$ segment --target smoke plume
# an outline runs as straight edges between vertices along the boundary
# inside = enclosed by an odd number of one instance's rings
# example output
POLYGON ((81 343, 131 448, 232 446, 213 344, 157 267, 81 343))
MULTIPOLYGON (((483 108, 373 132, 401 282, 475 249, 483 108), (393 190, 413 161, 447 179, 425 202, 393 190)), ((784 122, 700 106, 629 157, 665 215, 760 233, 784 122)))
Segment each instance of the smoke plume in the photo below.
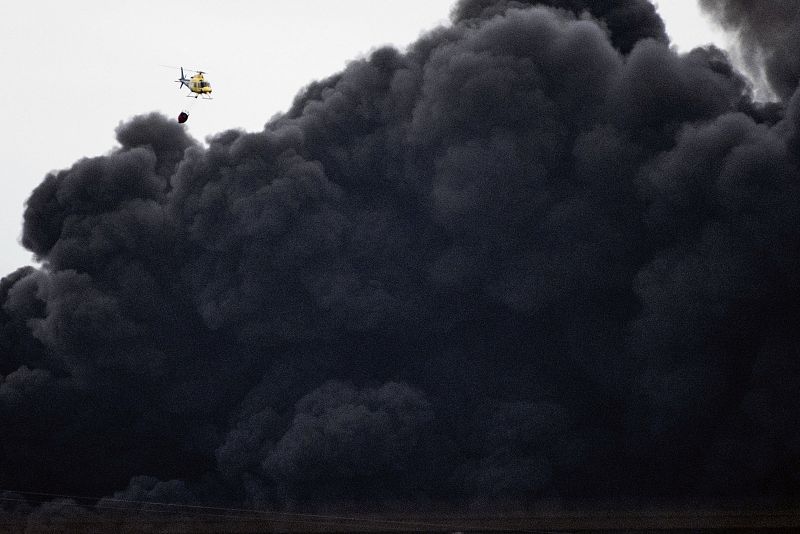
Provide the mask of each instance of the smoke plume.
MULTIPOLYGON (((177 123, 157 114, 137 116, 117 127, 118 148, 46 176, 27 201, 22 241, 43 265, 20 269, 0 282, 0 489, 79 496, 92 495, 133 502, 205 503, 296 510, 414 506, 414 510, 526 505, 544 500, 622 504, 745 502, 785 503, 800 491, 800 403, 795 392, 800 375, 800 182, 800 105, 794 55, 798 33, 791 18, 773 34, 769 13, 748 11, 744 2, 705 2, 765 53, 771 82, 787 103, 769 107, 753 102, 747 83, 719 49, 703 48, 681 55, 670 49, 661 20, 647 1, 459 1, 450 26, 430 31, 404 52, 385 47, 301 91, 290 110, 257 132, 225 131, 199 145, 177 123)), ((31 516, 94 517, 97 512, 55 499, 31 516)), ((26 515, 34 504, 7 494, 4 513, 26 515)))
POLYGON ((783 100, 789 99, 795 91, 800 79, 800 62, 795 51, 800 47, 800 5, 791 0, 779 0, 755 3, 744 0, 699 0, 702 8, 713 16, 725 29, 735 32, 740 43, 745 64, 752 74, 764 76, 765 80, 776 95, 783 100))

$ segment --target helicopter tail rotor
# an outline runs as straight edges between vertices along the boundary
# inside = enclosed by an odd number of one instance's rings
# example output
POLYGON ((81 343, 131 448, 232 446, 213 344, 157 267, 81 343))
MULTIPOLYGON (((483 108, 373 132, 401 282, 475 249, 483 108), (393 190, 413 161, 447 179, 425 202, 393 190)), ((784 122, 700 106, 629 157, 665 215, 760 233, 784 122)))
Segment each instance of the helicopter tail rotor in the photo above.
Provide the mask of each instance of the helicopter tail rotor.
POLYGON ((180 67, 181 69, 181 76, 179 80, 175 80, 175 82, 180 83, 179 89, 185 86, 189 89, 189 85, 186 83, 187 81, 186 77, 185 79, 184 71, 182 67, 180 67))

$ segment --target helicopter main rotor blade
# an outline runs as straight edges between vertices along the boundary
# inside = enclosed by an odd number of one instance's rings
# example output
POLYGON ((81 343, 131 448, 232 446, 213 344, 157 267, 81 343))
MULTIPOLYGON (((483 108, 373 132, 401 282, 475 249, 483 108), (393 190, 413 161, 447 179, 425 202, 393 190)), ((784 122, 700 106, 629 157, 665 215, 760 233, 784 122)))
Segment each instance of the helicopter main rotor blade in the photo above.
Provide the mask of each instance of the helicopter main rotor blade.
POLYGON ((176 69, 182 69, 188 72, 199 73, 208 74, 208 71, 201 70, 197 69, 188 68, 180 66, 175 66, 169 65, 159 64, 159 66, 167 68, 176 69))

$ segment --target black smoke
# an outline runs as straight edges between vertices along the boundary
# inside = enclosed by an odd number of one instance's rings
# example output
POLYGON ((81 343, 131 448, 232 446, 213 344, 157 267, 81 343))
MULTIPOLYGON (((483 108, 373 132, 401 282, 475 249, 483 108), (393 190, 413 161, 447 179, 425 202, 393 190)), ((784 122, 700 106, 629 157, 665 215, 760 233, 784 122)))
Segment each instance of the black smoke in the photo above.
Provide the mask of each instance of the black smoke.
MULTIPOLYGON (((800 182, 800 96, 769 108, 753 102, 747 83, 720 50, 705 47, 681 56, 669 48, 662 23, 647 1, 519 2, 460 1, 454 8, 453 24, 425 35, 405 52, 384 48, 301 91, 289 112, 268 122, 261 132, 225 131, 199 145, 179 125, 157 114, 139 116, 117 127, 118 149, 48 175, 27 202, 22 240, 42 265, 18 270, 0 282, 0 490, 180 503, 206 503, 276 509, 452 509, 526 506, 543 500, 628 506, 668 503, 787 503, 800 489, 800 404, 795 393, 800 373, 800 182)), ((35 509, 32 516, 93 518, 98 512, 61 499, 35 509)), ((10 493, 2 509, 13 517, 31 512, 24 493, 10 493)))
POLYGON ((536 0, 461 0, 454 6, 452 17, 456 23, 487 19, 497 15, 501 15, 511 8, 520 9, 537 5, 544 5, 566 11, 582 17, 590 16, 603 28, 607 31, 610 40, 614 46, 624 53, 628 53, 638 41, 649 38, 657 40, 664 43, 668 42, 664 24, 652 4, 644 0, 551 0, 543 2, 536 0))
POLYGON ((745 0, 699 0, 702 8, 709 13, 726 29, 735 33, 741 45, 743 58, 748 69, 757 76, 763 75, 771 89, 780 99, 787 100, 793 95, 800 79, 800 60, 796 52, 800 44, 800 4, 791 0, 778 0, 766 2, 749 2, 745 0))

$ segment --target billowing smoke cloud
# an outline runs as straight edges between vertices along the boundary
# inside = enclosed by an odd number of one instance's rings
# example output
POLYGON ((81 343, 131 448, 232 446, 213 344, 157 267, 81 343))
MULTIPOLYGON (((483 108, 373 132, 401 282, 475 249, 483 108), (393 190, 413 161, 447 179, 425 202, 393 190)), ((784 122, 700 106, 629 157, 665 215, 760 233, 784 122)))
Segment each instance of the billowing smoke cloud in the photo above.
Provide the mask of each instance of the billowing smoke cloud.
POLYGON ((624 53, 628 53, 638 41, 649 38, 664 42, 668 41, 663 22, 652 4, 644 0, 551 0, 542 2, 537 0, 461 0, 456 5, 453 11, 454 22, 461 22, 478 19, 485 19, 502 14, 513 8, 518 9, 538 5, 545 5, 572 13, 578 16, 590 16, 607 31, 612 44, 624 53))
POLYGON ((800 46, 800 5, 791 0, 778 0, 766 2, 749 2, 745 0, 699 0, 703 9, 712 14, 723 27, 736 33, 742 47, 742 54, 748 68, 753 74, 765 76, 766 81, 779 98, 786 100, 794 93, 800 79, 800 60, 796 52, 800 46))
MULTIPOLYGON (((454 24, 425 35, 404 54, 387 47, 302 91, 288 112, 255 133, 227 130, 201 146, 169 119, 155 114, 133 118, 117 128, 118 149, 47 176, 28 201, 22 241, 43 263, 42 269, 23 268, 0 283, 0 423, 0 489, 115 497, 99 503, 156 501, 302 510, 413 505, 415 510, 527 504, 541 499, 618 503, 787 501, 800 490, 800 405, 794 390, 800 376, 800 232, 798 97, 785 110, 752 103, 746 83, 719 49, 698 49, 682 56, 669 49, 660 20, 648 2, 498 2, 462 0, 454 8, 454 24)), ((56 500, 36 514, 96 514, 56 500)), ((3 503, 8 514, 27 514, 32 504, 3 503)))

